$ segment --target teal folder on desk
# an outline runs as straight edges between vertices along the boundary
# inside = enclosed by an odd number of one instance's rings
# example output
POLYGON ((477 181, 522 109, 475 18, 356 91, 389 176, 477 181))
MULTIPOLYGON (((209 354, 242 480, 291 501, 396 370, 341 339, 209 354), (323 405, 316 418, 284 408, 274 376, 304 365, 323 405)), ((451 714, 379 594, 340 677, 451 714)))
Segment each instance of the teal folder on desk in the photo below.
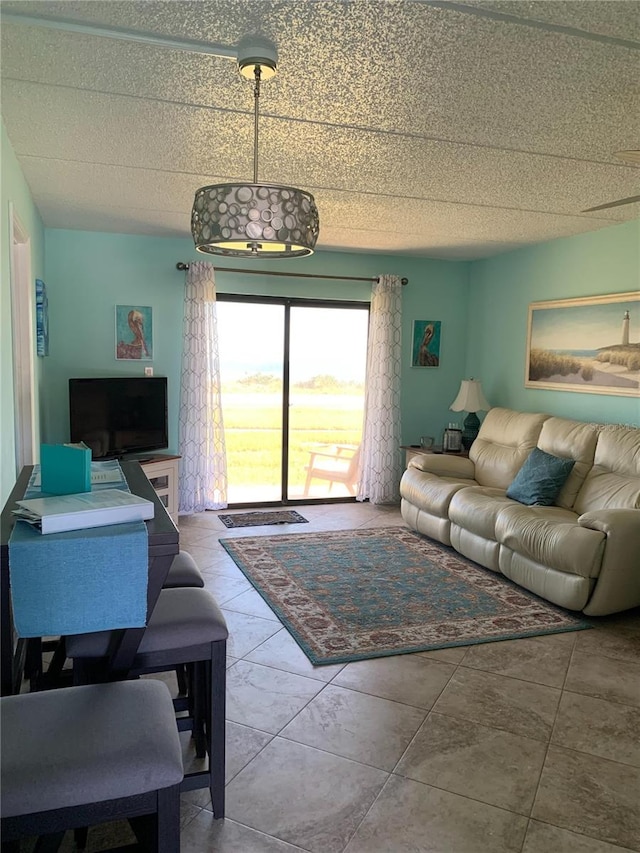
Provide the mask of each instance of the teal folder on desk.
POLYGON ((73 494, 91 491, 91 449, 80 445, 54 445, 42 444, 40 450, 41 490, 45 493, 55 495, 73 494))

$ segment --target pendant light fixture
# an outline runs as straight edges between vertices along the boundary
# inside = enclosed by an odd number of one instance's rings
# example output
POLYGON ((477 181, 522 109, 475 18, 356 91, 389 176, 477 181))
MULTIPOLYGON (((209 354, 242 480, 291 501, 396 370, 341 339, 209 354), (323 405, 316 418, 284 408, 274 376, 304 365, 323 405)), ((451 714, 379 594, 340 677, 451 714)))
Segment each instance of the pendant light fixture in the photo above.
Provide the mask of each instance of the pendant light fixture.
POLYGON ((292 187, 258 183, 258 126, 260 89, 261 81, 271 79, 277 72, 277 58, 275 46, 261 39, 255 38, 240 44, 238 51, 238 69, 244 77, 254 81, 254 166, 253 183, 225 183, 202 187, 196 191, 191 220, 191 229, 196 249, 204 253, 243 258, 284 258, 303 257, 312 253, 319 235, 319 215, 313 196, 309 193, 292 187))

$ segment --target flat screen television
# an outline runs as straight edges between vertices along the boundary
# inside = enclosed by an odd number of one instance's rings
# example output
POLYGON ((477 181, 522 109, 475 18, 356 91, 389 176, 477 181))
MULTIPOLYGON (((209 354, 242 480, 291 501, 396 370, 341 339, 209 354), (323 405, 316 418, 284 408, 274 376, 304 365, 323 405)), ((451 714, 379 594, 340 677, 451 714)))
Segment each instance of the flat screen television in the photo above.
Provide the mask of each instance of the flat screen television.
POLYGON ((81 441, 91 448, 93 459, 120 458, 130 455, 168 448, 167 377, 119 377, 115 378, 69 378, 70 441, 76 443, 81 441))

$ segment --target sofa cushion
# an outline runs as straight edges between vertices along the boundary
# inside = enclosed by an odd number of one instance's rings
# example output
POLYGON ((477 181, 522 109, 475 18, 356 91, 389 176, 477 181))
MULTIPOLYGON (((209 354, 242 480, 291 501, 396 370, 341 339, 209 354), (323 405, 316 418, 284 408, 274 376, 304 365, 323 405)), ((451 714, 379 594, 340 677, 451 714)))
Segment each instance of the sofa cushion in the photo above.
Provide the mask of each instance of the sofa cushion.
POLYGON ((514 502, 505 496, 504 490, 478 486, 460 490, 452 498, 449 510, 449 517, 451 522, 468 531, 487 540, 496 541, 495 526, 498 515, 505 506, 514 502))
POLYGON ((495 572, 500 572, 499 561, 501 546, 495 540, 485 538, 461 527, 455 523, 451 523, 449 532, 451 545, 456 551, 477 563, 495 572))
POLYGON ((408 464, 407 468, 416 468, 422 471, 455 480, 474 481, 474 466, 470 459, 452 454, 438 453, 434 452, 418 454, 411 458, 408 464))
POLYGON ((576 499, 574 508, 579 514, 602 509, 640 509, 640 428, 611 425, 602 427, 597 440, 593 467, 588 473, 576 499))
POLYGON ((595 424, 555 417, 551 417, 543 423, 537 446, 547 453, 567 459, 573 459, 575 463, 565 483, 555 501, 555 505, 569 509, 573 508, 577 494, 593 464, 597 440, 600 427, 595 424))
POLYGON ((531 452, 505 493, 507 497, 526 505, 552 506, 575 464, 574 459, 564 459, 550 454, 536 447, 531 452))
POLYGON ((500 544, 544 566, 588 578, 598 577, 607 536, 600 531, 584 528, 577 524, 577 513, 557 507, 546 507, 526 506, 516 503, 503 507, 498 516, 495 527, 496 537, 500 544))
POLYGON ((542 597, 565 608, 573 610, 582 610, 589 600, 596 582, 594 578, 585 578, 575 574, 556 570, 540 564, 507 548, 501 547, 499 555, 499 570, 509 579, 542 597))
POLYGON ((503 489, 507 488, 531 451, 536 445, 543 424, 549 415, 522 413, 502 408, 493 408, 487 414, 480 429, 478 436, 471 447, 469 457, 475 465, 475 478, 480 485, 503 489))
POLYGON ((454 494, 465 487, 478 485, 475 480, 460 480, 429 473, 414 467, 409 467, 404 473, 400 485, 400 491, 401 497, 421 510, 442 518, 447 518, 450 502, 454 494))

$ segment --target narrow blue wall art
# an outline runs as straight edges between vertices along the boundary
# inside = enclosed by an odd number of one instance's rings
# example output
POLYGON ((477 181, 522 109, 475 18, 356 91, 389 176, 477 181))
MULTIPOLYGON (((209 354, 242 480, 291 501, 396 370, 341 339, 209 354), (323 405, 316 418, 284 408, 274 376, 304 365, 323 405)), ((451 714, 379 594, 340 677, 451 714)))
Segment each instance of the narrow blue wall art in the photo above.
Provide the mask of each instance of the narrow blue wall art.
POLYGON ((37 356, 49 356, 49 351, 48 311, 48 302, 45 283, 41 279, 36 279, 35 283, 36 289, 36 348, 37 356))

